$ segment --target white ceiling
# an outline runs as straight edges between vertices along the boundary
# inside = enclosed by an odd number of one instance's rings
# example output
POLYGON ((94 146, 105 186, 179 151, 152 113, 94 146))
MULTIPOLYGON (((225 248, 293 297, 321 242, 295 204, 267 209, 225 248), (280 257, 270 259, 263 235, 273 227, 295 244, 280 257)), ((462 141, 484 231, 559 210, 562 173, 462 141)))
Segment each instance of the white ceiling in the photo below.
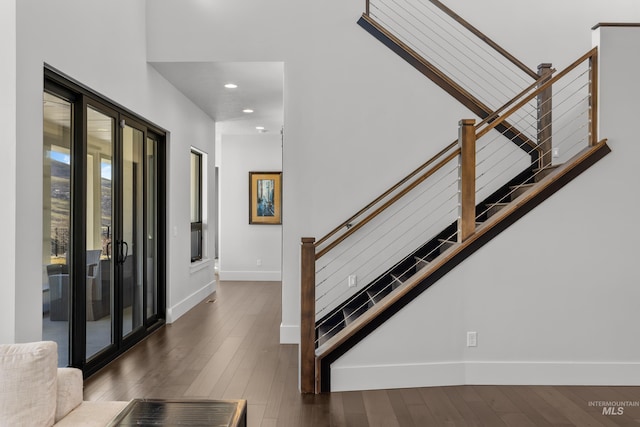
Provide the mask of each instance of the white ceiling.
POLYGON ((264 126, 266 133, 280 133, 283 123, 283 62, 235 62, 231 63, 211 62, 155 62, 150 64, 165 78, 208 115, 216 121, 217 131, 221 134, 257 134, 256 126, 264 126), (239 86, 235 89, 228 89, 223 86, 229 82, 239 86), (242 110, 247 108, 255 110, 253 114, 245 114, 242 110))

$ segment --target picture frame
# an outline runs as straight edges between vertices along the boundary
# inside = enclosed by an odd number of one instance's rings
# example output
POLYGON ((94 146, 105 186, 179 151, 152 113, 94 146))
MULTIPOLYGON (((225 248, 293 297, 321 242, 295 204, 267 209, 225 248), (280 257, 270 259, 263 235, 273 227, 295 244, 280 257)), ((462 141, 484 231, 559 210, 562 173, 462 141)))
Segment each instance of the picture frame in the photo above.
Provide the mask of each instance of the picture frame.
POLYGON ((265 224, 269 225, 278 224, 282 224, 282 172, 249 172, 249 224, 265 224))

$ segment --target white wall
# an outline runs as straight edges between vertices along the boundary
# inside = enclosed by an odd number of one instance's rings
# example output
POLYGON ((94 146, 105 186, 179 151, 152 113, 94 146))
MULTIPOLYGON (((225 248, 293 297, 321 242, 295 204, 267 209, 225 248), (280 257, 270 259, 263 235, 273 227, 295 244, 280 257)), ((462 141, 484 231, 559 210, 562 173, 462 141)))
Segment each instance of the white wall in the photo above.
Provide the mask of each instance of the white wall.
MULTIPOLYGON (((287 209, 287 220, 283 227, 283 304, 281 342, 297 342, 299 319, 299 244, 302 236, 319 237, 355 212, 402 176, 455 138, 458 120, 472 116, 356 24, 364 8, 364 2, 327 1, 320 3, 279 0, 267 3, 254 0, 230 1, 212 3, 195 0, 158 0, 148 3, 148 54, 151 61, 285 61, 285 134, 283 158, 284 182, 284 202, 287 209)), ((534 69, 541 62, 553 62, 559 69, 590 49, 590 27, 601 21, 640 20, 640 5, 633 0, 597 2, 543 0, 531 5, 503 0, 476 2, 449 0, 447 4, 534 69), (523 17, 505 21, 504 16, 523 17)))
POLYGON ((285 220, 283 226, 283 313, 281 332, 281 342, 297 342, 299 338, 299 239, 304 236, 321 236, 369 201, 410 169, 418 165, 455 138, 458 119, 468 113, 449 97, 437 97, 439 90, 359 27, 356 22, 363 9, 358 2, 331 1, 318 4, 287 0, 266 3, 252 0, 218 2, 214 5, 195 0, 159 0, 148 3, 148 57, 150 61, 281 61, 285 63, 284 99, 285 130, 283 156, 285 220))
POLYGON ((213 261, 196 273, 191 275, 189 253, 189 153, 191 144, 211 153, 210 160, 213 169, 214 123, 146 63, 145 0, 92 1, 78 0, 24 0, 17 3, 17 141, 5 149, 17 151, 17 195, 14 199, 18 215, 14 232, 20 237, 16 244, 16 279, 2 284, 3 292, 15 286, 16 298, 16 341, 36 340, 41 338, 41 264, 40 257, 42 241, 42 189, 39 171, 42 164, 42 111, 43 65, 47 63, 96 91, 169 131, 168 150, 168 250, 167 254, 168 294, 168 320, 176 318, 214 289, 213 261))
POLYGON ((16 235, 14 226, 16 214, 16 164, 15 160, 16 150, 16 0, 0 1, 0 65, 0 113, 0 139, 3 143, 3 156, 6 160, 0 171, 0 180, 3 184, 0 188, 0 196, 3 202, 0 208, 0 233, 3 237, 3 243, 0 247, 0 270, 4 271, 0 284, 0 343, 13 342, 15 338, 15 253, 16 235))
POLYGON ((637 73, 640 63, 639 55, 628 55, 640 48, 640 28, 604 27, 596 31, 594 39, 600 46, 600 138, 608 138, 613 152, 468 259, 334 364, 332 372, 332 388, 339 390, 457 384, 603 384, 640 385, 640 342, 636 339, 640 313, 637 309, 640 293, 635 244, 640 238, 640 229, 633 227, 640 204, 640 194, 630 189, 638 187, 637 162, 640 151, 634 126, 639 110, 637 100, 640 95, 637 73), (478 332, 478 348, 466 348, 466 331, 478 332))
MULTIPOLYGON (((277 281, 281 280, 282 249, 282 225, 265 225, 249 224, 249 172, 273 172, 282 170, 282 143, 280 134, 261 134, 257 135, 222 135, 220 178, 220 235, 219 274, 220 280, 232 280, 277 281)), ((286 215, 286 207, 283 207, 283 214, 286 215)))

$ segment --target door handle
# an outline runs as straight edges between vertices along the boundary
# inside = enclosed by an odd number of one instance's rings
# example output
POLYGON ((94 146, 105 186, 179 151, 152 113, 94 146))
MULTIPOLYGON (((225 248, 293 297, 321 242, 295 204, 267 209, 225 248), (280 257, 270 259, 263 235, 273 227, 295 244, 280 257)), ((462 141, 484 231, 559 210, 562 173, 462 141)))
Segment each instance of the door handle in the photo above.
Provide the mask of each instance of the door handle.
POLYGON ((123 241, 122 244, 123 245, 125 250, 122 258, 121 263, 124 264, 128 255, 128 249, 129 251, 128 243, 125 241, 123 241))
POLYGON ((128 255, 128 246, 127 242, 123 241, 120 241, 116 240, 116 246, 118 249, 117 257, 115 258, 117 264, 124 264, 128 255))

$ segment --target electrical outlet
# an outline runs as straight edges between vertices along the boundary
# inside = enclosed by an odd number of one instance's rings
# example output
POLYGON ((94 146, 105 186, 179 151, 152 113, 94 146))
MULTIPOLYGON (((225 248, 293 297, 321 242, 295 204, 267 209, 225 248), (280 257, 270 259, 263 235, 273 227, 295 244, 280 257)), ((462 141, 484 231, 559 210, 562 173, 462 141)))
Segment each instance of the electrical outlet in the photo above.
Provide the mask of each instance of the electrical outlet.
POLYGON ((257 259, 256 264, 257 266, 261 266, 262 265, 262 261, 261 259, 257 259))
POLYGON ((554 158, 558 158, 560 155, 560 151, 558 147, 552 149, 552 157, 554 158))
POLYGON ((355 275, 352 275, 348 276, 348 286, 349 288, 356 287, 357 285, 357 276, 355 275))
POLYGON ((477 347, 477 332, 472 331, 468 331, 467 334, 467 347, 477 347))

